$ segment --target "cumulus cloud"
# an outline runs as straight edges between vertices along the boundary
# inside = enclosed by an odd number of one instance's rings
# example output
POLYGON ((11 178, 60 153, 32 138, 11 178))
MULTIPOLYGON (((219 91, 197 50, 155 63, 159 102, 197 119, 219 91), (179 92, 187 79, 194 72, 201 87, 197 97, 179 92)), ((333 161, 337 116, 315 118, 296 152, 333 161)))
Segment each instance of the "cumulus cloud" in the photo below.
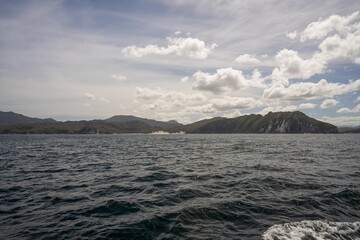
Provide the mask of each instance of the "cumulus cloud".
POLYGON ((350 92, 356 91, 360 89, 360 79, 355 81, 350 81, 346 84, 334 83, 328 83, 324 78, 317 83, 307 82, 294 83, 287 87, 280 84, 271 86, 270 88, 264 90, 263 99, 275 99, 290 100, 315 99, 331 97, 344 94, 350 92))
POLYGON ((211 99, 210 102, 202 105, 188 107, 187 109, 193 111, 201 112, 206 114, 209 113, 222 112, 231 110, 248 109, 253 108, 259 105, 260 105, 260 101, 256 99, 248 97, 243 98, 241 97, 229 97, 228 96, 221 98, 211 99))
POLYGON ((359 19, 359 11, 352 14, 344 17, 337 15, 333 15, 328 18, 324 20, 320 19, 318 21, 310 23, 306 28, 301 34, 300 40, 305 41, 311 39, 321 39, 327 36, 331 33, 336 32, 342 34, 352 31, 357 25, 353 22, 359 19))
POLYGON ((325 68, 326 64, 325 60, 320 57, 320 56, 316 54, 312 58, 308 59, 303 59, 299 56, 297 51, 287 49, 283 49, 277 54, 275 58, 277 67, 273 71, 271 76, 274 82, 280 83, 284 85, 289 85, 288 79, 292 79, 296 78, 303 79, 307 79, 315 74, 323 73, 325 68))
POLYGON ((231 68, 225 68, 219 69, 213 74, 206 73, 201 71, 199 71, 193 74, 192 77, 188 77, 182 78, 182 82, 193 81, 192 88, 197 90, 204 91, 208 91, 217 94, 230 91, 234 91, 248 88, 249 87, 256 87, 260 88, 265 87, 264 82, 266 79, 262 77, 261 73, 256 69, 253 71, 252 75, 246 78, 240 70, 236 70, 230 67, 231 68))
POLYGON ((235 110, 235 111, 228 113, 222 115, 222 117, 229 118, 235 118, 241 116, 241 112, 239 110, 235 110))
POLYGON ((239 56, 235 59, 236 62, 241 64, 244 65, 258 65, 262 62, 258 59, 257 59, 255 55, 244 54, 239 56))
POLYGON ((290 111, 294 111, 306 109, 312 109, 316 107, 318 105, 311 103, 303 103, 298 105, 291 105, 293 104, 288 105, 274 104, 263 109, 259 112, 257 113, 264 115, 271 111, 272 112, 290 111))
POLYGON ((208 103, 210 104, 206 104, 197 106, 190 106, 186 107, 186 110, 191 113, 191 112, 195 112, 199 113, 200 112, 205 114, 214 113, 216 112, 216 110, 213 105, 213 104, 208 103))
MULTIPOLYGON (((307 28, 301 33, 301 41, 305 41, 311 39, 323 39, 318 46, 318 51, 315 52, 312 57, 305 59, 299 56, 297 51, 286 49, 279 51, 275 58, 276 60, 276 66, 273 71, 271 76, 274 82, 289 85, 289 79, 307 79, 316 74, 321 74, 326 71, 330 62, 335 60, 344 59, 350 60, 356 64, 360 64, 360 19, 359 12, 356 12, 348 16, 343 17, 336 15, 331 16, 325 20, 321 20, 309 24, 307 28)), ((287 34, 290 38, 295 36, 295 32, 287 34)))
POLYGON ((193 82, 192 88, 197 90, 208 91, 215 93, 219 93, 229 91, 231 91, 248 88, 248 82, 243 75, 242 71, 231 69, 233 68, 225 68, 223 69, 218 69, 216 73, 212 75, 201 71, 196 72, 192 77, 193 82))
POLYGON ((338 111, 337 109, 337 113, 359 113, 360 111, 360 104, 357 105, 353 108, 352 109, 348 108, 340 108, 338 111))
POLYGON ((168 47, 160 47, 157 45, 148 45, 144 47, 138 47, 134 45, 126 47, 122 51, 123 54, 128 57, 134 57, 139 58, 148 55, 168 55, 174 53, 179 56, 185 56, 196 59, 206 59, 213 49, 217 47, 217 44, 214 43, 206 46, 205 42, 196 38, 188 37, 181 37, 175 36, 177 37, 167 37, 168 47))
POLYGON ((333 124, 337 126, 348 126, 355 127, 360 126, 360 116, 351 116, 335 117, 331 117, 325 116, 321 118, 321 121, 327 122, 333 124))
POLYGON ((360 64, 360 24, 359 29, 356 33, 350 33, 343 37, 336 35, 327 38, 318 46, 321 51, 320 55, 325 61, 329 61, 335 59, 343 58, 348 59, 352 59, 355 64, 360 64))
POLYGON ((337 110, 337 113, 350 113, 351 111, 351 109, 347 108, 341 108, 337 110))
POLYGON ((189 81, 191 79, 187 76, 186 76, 182 78, 181 77, 181 82, 185 83, 189 81))
POLYGON ((136 90, 136 98, 152 102, 147 104, 142 105, 142 110, 174 111, 175 109, 184 108, 190 106, 198 105, 204 103, 207 99, 207 97, 200 93, 191 94, 187 94, 182 92, 176 91, 170 91, 166 92, 159 88, 157 89, 142 88, 138 87, 136 90))
POLYGON ((270 112, 277 112, 292 111, 296 111, 298 108, 298 106, 294 105, 288 105, 284 106, 280 105, 275 105, 277 106, 269 106, 265 108, 258 112, 258 114, 265 115, 270 112))
POLYGON ((295 32, 288 32, 286 35, 289 39, 294 40, 297 36, 297 34, 298 36, 297 31, 293 31, 295 32))
POLYGON ((117 74, 112 74, 111 77, 116 80, 121 81, 123 81, 127 79, 127 77, 123 75, 117 74))
POLYGON ((162 96, 163 96, 163 94, 160 89, 154 90, 144 87, 137 87, 136 90, 136 95, 137 97, 145 100, 149 100, 158 98, 162 96))
POLYGON ((249 97, 241 98, 243 97, 225 97, 223 98, 213 99, 212 98, 211 103, 216 110, 222 111, 234 109, 245 109, 252 108, 259 104, 259 101, 253 98, 249 97))
POLYGON ((311 103, 303 103, 299 105, 298 108, 299 109, 313 109, 318 105, 311 103))
POLYGON ((93 94, 89 93, 85 93, 84 96, 84 97, 93 101, 97 100, 96 99, 96 98, 93 94))
POLYGON ((334 99, 326 99, 321 103, 320 108, 328 108, 333 107, 337 105, 338 101, 334 99))

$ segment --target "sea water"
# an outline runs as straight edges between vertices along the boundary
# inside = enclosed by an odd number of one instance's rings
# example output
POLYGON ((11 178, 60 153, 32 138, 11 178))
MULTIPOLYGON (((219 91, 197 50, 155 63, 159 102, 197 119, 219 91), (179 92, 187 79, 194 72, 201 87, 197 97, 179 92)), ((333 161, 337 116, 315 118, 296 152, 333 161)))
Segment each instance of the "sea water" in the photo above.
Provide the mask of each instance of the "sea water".
POLYGON ((360 134, 306 135, 259 134, 207 135, 4 135, 0 136, 0 239, 267 239, 360 239, 360 134))

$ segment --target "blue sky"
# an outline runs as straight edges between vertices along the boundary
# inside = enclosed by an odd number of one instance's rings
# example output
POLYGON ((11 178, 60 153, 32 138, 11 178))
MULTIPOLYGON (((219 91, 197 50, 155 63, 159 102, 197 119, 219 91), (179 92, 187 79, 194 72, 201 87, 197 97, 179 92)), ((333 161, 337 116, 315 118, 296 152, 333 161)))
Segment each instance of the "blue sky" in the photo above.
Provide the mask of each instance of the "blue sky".
POLYGON ((1 1, 0 16, 0 110, 12 111, 35 117, 52 117, 58 120, 100 119, 119 114, 128 114, 161 120, 174 119, 184 123, 216 116, 234 117, 252 113, 265 114, 269 111, 302 111, 311 116, 341 126, 345 125, 360 126, 360 120, 360 5, 359 1, 249 1, 209 0, 189 1, 185 0, 123 1, 12 1, 1 1))

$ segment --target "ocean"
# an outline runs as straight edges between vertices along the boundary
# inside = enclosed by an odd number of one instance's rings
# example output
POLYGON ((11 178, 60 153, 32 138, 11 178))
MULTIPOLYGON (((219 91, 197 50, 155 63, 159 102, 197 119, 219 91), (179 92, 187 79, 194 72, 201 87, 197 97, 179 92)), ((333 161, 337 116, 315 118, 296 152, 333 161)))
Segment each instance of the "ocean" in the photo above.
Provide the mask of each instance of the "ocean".
POLYGON ((239 134, 159 135, 126 134, 120 135, 0 135, 0 239, 238 239, 303 239, 360 239, 360 134, 239 134))

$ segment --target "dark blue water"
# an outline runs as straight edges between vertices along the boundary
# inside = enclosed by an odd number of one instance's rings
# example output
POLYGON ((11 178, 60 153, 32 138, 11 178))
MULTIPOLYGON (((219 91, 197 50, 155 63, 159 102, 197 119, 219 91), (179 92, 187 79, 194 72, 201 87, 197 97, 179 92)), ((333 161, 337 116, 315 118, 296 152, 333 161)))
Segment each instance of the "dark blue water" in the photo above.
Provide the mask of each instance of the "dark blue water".
POLYGON ((0 239, 262 239, 355 239, 360 237, 360 134, 316 135, 235 135, 17 135, 0 135, 0 239))

